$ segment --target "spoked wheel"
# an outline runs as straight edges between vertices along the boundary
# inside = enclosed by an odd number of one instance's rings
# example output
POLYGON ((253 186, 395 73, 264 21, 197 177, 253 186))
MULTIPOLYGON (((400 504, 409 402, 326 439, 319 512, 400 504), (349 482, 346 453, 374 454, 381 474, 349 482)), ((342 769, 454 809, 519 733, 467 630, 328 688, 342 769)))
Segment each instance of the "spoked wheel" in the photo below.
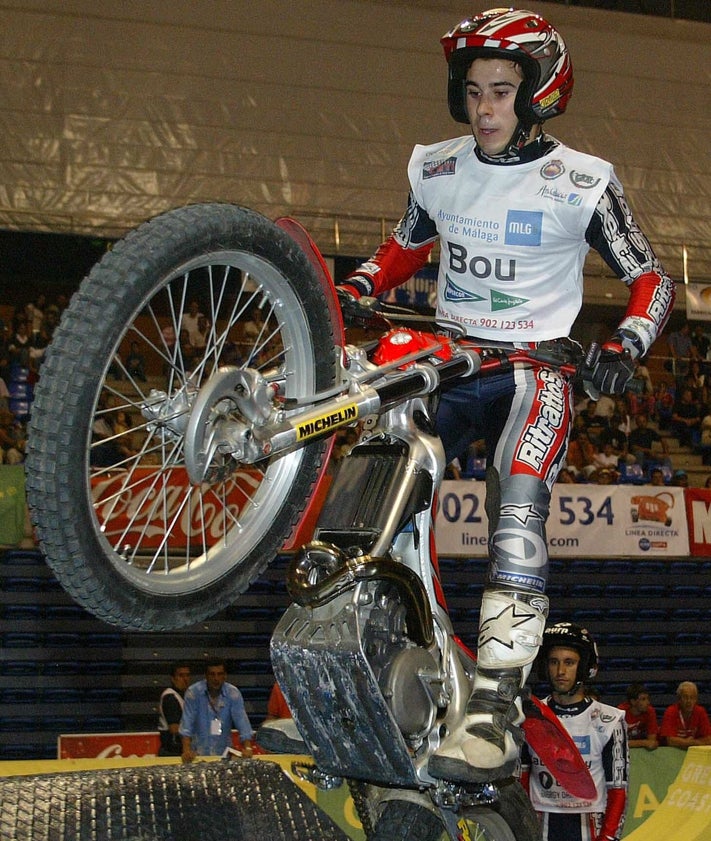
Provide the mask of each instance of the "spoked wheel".
POLYGON ((223 429, 241 421, 236 405, 212 384, 224 377, 224 366, 254 370, 280 385, 286 408, 332 385, 335 378, 334 335, 323 290, 305 257, 289 236, 263 216, 226 203, 185 207, 149 221, 116 245, 86 277, 56 331, 40 375, 31 419, 27 465, 28 500, 41 545, 60 582, 77 601, 101 618, 124 628, 166 630, 194 623, 234 601, 276 555, 307 504, 328 445, 319 441, 284 455, 246 465, 220 447, 210 448, 210 424, 219 418, 223 429), (198 477, 185 468, 186 440, 191 412, 199 404, 201 428, 189 430, 209 454, 198 477))
MULTIPOLYGON (((510 780, 500 785, 500 799, 498 803, 488 806, 463 808, 458 814, 458 824, 462 837, 475 841, 540 841, 541 835, 536 816, 524 791, 518 782, 510 780)), ((437 813, 415 802, 407 800, 391 800, 385 804, 373 833, 368 837, 370 841, 448 841, 450 837, 437 813)))

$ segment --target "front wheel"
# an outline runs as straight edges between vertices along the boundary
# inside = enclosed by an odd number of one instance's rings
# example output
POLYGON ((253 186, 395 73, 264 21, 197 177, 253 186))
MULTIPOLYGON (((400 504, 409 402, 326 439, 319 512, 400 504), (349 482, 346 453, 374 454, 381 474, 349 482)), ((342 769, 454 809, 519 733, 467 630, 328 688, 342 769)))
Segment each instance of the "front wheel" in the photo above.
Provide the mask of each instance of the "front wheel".
MULTIPOLYGON (((41 371, 31 418, 27 464, 28 501, 41 545, 59 581, 77 601, 101 619, 127 629, 168 630, 197 622, 233 602, 274 558, 307 505, 328 445, 320 441, 282 456, 246 465, 219 451, 198 480, 186 470, 185 449, 191 409, 223 365, 252 369, 282 383, 286 406, 332 386, 336 371, 333 330, 323 289, 302 251, 284 231, 261 215, 230 204, 206 204, 177 209, 149 221, 118 243, 84 280, 57 328, 41 371)), ((206 411, 205 438, 209 438, 208 418, 241 422, 236 406, 223 399, 206 411)))
MULTIPOLYGON (((540 841, 541 835, 538 821, 524 790, 517 781, 509 780, 500 785, 500 797, 499 802, 490 806, 465 807, 458 814, 458 823, 462 837, 475 841, 540 841)), ((450 838, 439 815, 421 804, 407 800, 392 800, 385 803, 373 832, 369 837, 369 841, 439 841, 446 841, 450 838)))

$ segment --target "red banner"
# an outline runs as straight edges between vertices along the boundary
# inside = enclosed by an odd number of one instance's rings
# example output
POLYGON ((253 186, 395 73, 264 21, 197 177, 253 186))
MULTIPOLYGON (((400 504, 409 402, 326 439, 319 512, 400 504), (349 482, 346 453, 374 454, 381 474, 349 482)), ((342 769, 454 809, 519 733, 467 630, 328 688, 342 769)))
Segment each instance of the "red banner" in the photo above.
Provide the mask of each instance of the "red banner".
POLYGON ((711 557, 711 489, 689 488, 685 490, 685 500, 689 537, 690 554, 696 556, 711 557))
POLYGON ((121 471, 92 477, 92 494, 98 518, 110 542, 119 539, 129 545, 157 548, 166 541, 171 548, 184 547, 192 543, 200 544, 204 535, 211 547, 224 537, 226 512, 230 521, 237 522, 240 513, 261 483, 264 474, 255 469, 240 469, 230 476, 223 485, 214 489, 191 485, 184 467, 175 467, 164 472, 156 467, 137 467, 129 473, 121 471), (166 524, 170 524, 170 532, 166 531, 166 524))
MULTIPOLYGON (((58 759, 130 757, 157 756, 160 745, 160 739, 156 730, 151 732, 84 734, 63 734, 58 737, 58 759)), ((237 731, 232 731, 232 744, 237 750, 241 749, 241 743, 237 731)))

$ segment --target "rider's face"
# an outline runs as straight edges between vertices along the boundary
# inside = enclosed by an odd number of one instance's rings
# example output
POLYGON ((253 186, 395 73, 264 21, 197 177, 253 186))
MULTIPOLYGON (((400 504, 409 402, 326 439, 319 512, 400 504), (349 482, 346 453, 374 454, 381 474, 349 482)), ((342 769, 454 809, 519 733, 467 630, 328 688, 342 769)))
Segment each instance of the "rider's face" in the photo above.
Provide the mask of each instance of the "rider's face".
POLYGON ((560 647, 555 647, 550 650, 548 657, 548 673, 551 684, 555 693, 565 694, 570 692, 575 686, 577 679, 578 666, 580 662, 580 655, 576 650, 560 647))
MULTIPOLYGON (((514 108, 517 90, 522 80, 521 70, 515 62, 499 59, 479 59, 473 60, 467 73, 465 86, 466 92, 466 106, 474 137, 481 150, 487 155, 494 156, 506 150, 518 123, 514 108)), ((538 128, 534 127, 528 142, 534 137, 538 128)))

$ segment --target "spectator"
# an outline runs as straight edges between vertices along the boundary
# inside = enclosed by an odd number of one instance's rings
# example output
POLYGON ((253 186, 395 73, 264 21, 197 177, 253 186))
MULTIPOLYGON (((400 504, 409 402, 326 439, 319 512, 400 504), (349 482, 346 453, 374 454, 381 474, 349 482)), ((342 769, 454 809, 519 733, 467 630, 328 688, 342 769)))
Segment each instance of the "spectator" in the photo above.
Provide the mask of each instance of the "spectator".
POLYGON ((199 301, 195 300, 191 300, 188 306, 188 311, 183 313, 180 324, 180 331, 187 330, 187 341, 192 347, 197 347, 199 343, 199 318, 204 315, 200 311, 199 301))
POLYGON ((678 377, 685 375, 688 369, 689 361, 694 351, 690 333, 690 325, 685 323, 677 330, 672 332, 668 335, 667 342, 671 358, 664 366, 678 377))
POLYGON ((650 484, 654 486, 664 486, 666 483, 664 473, 661 467, 653 467, 650 473, 650 484))
POLYGON ((689 488, 689 483, 688 475, 685 470, 678 469, 673 474, 670 484, 677 487, 689 488))
POLYGON ((593 472, 590 477, 590 482, 600 485, 607 485, 616 484, 620 477, 620 472, 613 468, 607 467, 602 467, 593 472))
POLYGON ((233 726, 239 731, 245 756, 252 756, 253 732, 239 689, 226 681, 226 666, 223 660, 211 660, 206 663, 205 678, 190 686, 186 692, 183 712, 179 731, 182 738, 182 762, 190 763, 199 755, 221 755, 232 745, 231 730, 233 726))
POLYGON ((659 430, 666 430, 670 428, 673 409, 675 401, 675 390, 666 380, 662 380, 655 388, 654 402, 655 406, 654 412, 659 430))
POLYGON ((598 445, 599 437, 603 429, 609 425, 606 416, 597 413, 597 401, 591 399, 584 410, 580 415, 584 427, 590 440, 594 446, 598 445))
POLYGON ((633 683, 627 689, 626 695, 627 700, 619 705, 619 708, 625 711, 625 719, 627 724, 628 742, 630 748, 641 747, 650 750, 656 749, 658 745, 657 735, 658 731, 657 717, 655 709, 651 706, 649 693, 646 687, 639 683, 633 683))
POLYGON ((574 474, 569 468, 565 467, 560 470, 556 481, 559 483, 564 483, 568 484, 572 483, 576 483, 576 479, 574 474))
POLYGON ((602 449, 595 453, 593 460, 596 471, 606 470, 618 473, 619 457, 616 452, 611 441, 607 441, 603 446, 602 449))
POLYGON ((645 470, 649 469, 650 465, 655 463, 666 464, 671 467, 666 440, 662 438, 656 430, 649 426, 649 417, 644 413, 640 413, 635 418, 635 428, 630 434, 628 442, 629 451, 639 465, 645 470))
POLYGON ((700 443, 700 431, 702 416, 701 405, 694 399, 692 389, 684 387, 674 406, 671 419, 671 432, 678 440, 681 446, 692 447, 700 443))
POLYGON ((649 369, 645 363, 638 359, 635 362, 635 372, 633 378, 643 384, 641 394, 636 395, 632 390, 630 393, 630 398, 637 396, 640 399, 653 395, 654 389, 649 369))
POLYGON ((275 682, 272 688, 268 702, 267 709, 267 715, 264 721, 269 721, 292 718, 292 715, 282 692, 277 682, 275 682))
POLYGON ((124 364, 127 375, 131 378, 145 382, 147 379, 145 371, 145 360, 143 355, 141 354, 138 342, 132 341, 127 355, 124 364))
POLYGON ((25 454, 26 433, 23 426, 15 418, 12 412, 0 407, 0 462, 10 465, 16 465, 24 462, 25 454))
POLYGON ((677 688, 677 702, 669 706, 665 711, 659 733, 660 744, 685 749, 692 746, 704 746, 711 745, 711 724, 707 712, 698 702, 698 690, 695 683, 688 681, 683 681, 677 688))
POLYGON ((697 359, 702 361, 707 359, 711 342, 708 336, 704 331, 702 323, 696 322, 691 335, 691 341, 694 351, 694 355, 697 359))
POLYGON ((179 730, 184 704, 184 696, 190 682, 191 674, 190 666, 184 662, 176 662, 171 669, 171 686, 164 689, 160 696, 158 708, 158 729, 161 743, 158 756, 182 756, 182 741, 179 730))
POLYGON ((602 430, 599 439, 598 448, 603 452, 605 452, 606 445, 610 445, 609 452, 614 455, 617 460, 616 464, 621 461, 627 463, 636 461, 633 457, 628 459, 629 451, 628 435, 624 428, 626 425, 619 414, 615 412, 611 419, 609 427, 602 430))
POLYGON ((582 476, 586 478, 595 470, 594 460, 597 450, 590 440, 586 431, 580 430, 576 433, 574 433, 569 445, 566 457, 566 464, 569 469, 573 470, 578 478, 582 476))
POLYGON ((707 489, 711 488, 711 476, 708 476, 705 481, 704 486, 705 489, 707 489))
POLYGON ((552 693, 545 701, 577 744, 594 780, 597 793, 593 800, 574 797, 555 779, 530 747, 524 747, 522 783, 527 786, 533 806, 541 816, 542 841, 570 841, 576 839, 612 840, 621 838, 626 809, 629 760, 623 711, 586 696, 585 683, 597 676, 598 654, 594 640, 587 629, 569 622, 561 622, 545 629, 537 661, 539 677, 550 684, 552 693))

